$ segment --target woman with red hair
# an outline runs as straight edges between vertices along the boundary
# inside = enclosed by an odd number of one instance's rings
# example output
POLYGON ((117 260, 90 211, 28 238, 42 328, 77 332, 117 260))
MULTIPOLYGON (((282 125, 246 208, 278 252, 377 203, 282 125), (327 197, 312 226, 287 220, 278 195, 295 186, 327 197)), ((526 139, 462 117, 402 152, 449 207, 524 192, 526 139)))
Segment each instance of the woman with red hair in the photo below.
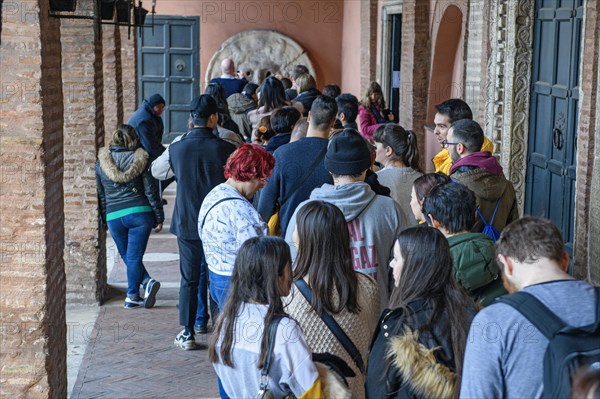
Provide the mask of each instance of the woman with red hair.
POLYGON ((215 187, 205 198, 200 209, 198 219, 198 231, 203 247, 209 271, 210 293, 221 311, 226 300, 235 259, 237 251, 244 242, 251 237, 267 235, 267 226, 253 206, 251 200, 259 189, 265 185, 265 181, 272 173, 275 161, 274 157, 261 146, 254 144, 245 144, 240 147, 228 158, 224 171, 227 181, 215 187))

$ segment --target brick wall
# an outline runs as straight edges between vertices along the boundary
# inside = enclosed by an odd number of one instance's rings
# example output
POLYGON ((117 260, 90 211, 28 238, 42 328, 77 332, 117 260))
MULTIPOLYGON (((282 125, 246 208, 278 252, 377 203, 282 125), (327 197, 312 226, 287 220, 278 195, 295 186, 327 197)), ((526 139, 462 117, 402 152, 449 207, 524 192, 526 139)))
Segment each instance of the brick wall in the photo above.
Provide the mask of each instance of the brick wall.
POLYGON ((30 398, 67 397, 66 367, 65 277, 63 259, 63 191, 62 187, 63 167, 63 109, 61 79, 61 55, 59 21, 48 17, 47 1, 31 1, 2 3, 2 16, 0 74, 0 178, 0 245, 2 276, 0 280, 0 396, 8 398, 26 397, 30 398))
POLYGON ((116 25, 102 25, 102 45, 103 57, 102 61, 103 67, 103 96, 104 102, 103 106, 104 116, 105 143, 109 143, 112 133, 118 125, 123 123, 123 94, 121 64, 121 51, 120 28, 116 25))
POLYGON ((361 90, 360 97, 363 96, 370 82, 375 81, 376 71, 377 37, 378 5, 377 0, 363 0, 361 3, 360 46, 360 72, 361 90))
POLYGON ((594 175, 594 155, 597 163, 599 149, 594 150, 600 143, 597 119, 599 80, 598 75, 600 31, 598 13, 600 6, 597 1, 587 2, 582 35, 583 39, 582 53, 581 60, 595 60, 595 62, 582 62, 580 73, 580 108, 577 147, 577 167, 575 221, 574 275, 579 278, 590 278, 597 283, 600 281, 600 266, 597 261, 600 256, 600 248, 597 244, 600 231, 600 184, 597 165, 594 175))
MULTIPOLYGON (((413 0, 403 2, 402 31, 402 41, 401 68, 402 72, 400 94, 400 125, 412 128, 417 133, 420 154, 424 154, 424 126, 426 122, 427 103, 431 52, 431 42, 429 30, 429 2, 413 0)), ((421 156, 421 166, 425 166, 425 159, 421 156)))
POLYGON ((121 54, 121 77, 123 92, 123 119, 126 124, 130 116, 134 113, 138 106, 137 93, 137 35, 134 29, 128 38, 128 27, 120 27, 121 54))
MULTIPOLYGON (((97 195, 94 168, 97 150, 104 142, 104 131, 101 30, 92 20, 62 19, 61 24, 61 32, 64 104, 64 155, 65 171, 64 178, 65 212, 65 268, 67 280, 67 301, 74 303, 92 303, 101 301, 106 282, 105 242, 104 233, 99 227, 97 195)), ((77 5, 78 9, 92 9, 93 0, 80 0, 77 5)))

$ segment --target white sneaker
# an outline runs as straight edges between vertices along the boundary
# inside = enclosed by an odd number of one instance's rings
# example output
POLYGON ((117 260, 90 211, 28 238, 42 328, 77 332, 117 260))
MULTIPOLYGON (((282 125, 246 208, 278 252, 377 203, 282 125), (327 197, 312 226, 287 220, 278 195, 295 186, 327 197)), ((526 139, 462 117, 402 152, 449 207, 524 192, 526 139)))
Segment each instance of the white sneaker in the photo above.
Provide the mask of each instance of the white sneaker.
POLYGON ((140 299, 141 298, 134 299, 127 297, 124 304, 124 308, 127 309, 131 309, 138 308, 144 305, 144 300, 140 299))
POLYGON ((191 350, 196 349, 196 345, 195 340, 191 333, 185 334, 185 329, 184 329, 177 335, 175 339, 174 344, 185 350, 191 350))
POLYGON ((161 286, 160 282, 150 278, 146 286, 144 298, 144 308, 151 308, 155 305, 156 299, 156 295, 161 286))

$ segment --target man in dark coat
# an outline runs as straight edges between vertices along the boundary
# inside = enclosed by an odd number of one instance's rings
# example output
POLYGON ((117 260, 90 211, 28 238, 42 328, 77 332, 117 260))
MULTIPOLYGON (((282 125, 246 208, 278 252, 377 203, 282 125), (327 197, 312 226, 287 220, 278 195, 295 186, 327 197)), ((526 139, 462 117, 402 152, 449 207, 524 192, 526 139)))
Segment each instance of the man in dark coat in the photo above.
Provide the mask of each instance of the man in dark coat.
POLYGON ((209 83, 217 83, 221 84, 224 88, 225 92, 225 99, 235 93, 241 93, 248 82, 244 77, 240 78, 237 74, 234 62, 231 58, 227 58, 222 61, 221 66, 221 71, 222 75, 220 77, 211 79, 209 83))
MULTIPOLYGON (((149 154, 149 164, 156 159, 166 150, 162 143, 162 138, 164 131, 164 126, 161 116, 165 108, 165 99, 159 94, 154 94, 144 101, 141 105, 129 119, 128 124, 135 128, 137 133, 141 147, 149 154)), ((161 181, 160 185, 161 193, 174 179, 168 179, 165 181, 161 181)))
POLYGON ((442 145, 447 149, 453 162, 450 172, 451 179, 467 187, 475 193, 478 208, 481 215, 477 217, 472 232, 482 232, 487 222, 500 232, 506 225, 519 218, 518 207, 514 188, 512 183, 505 178, 502 167, 489 151, 481 151, 484 141, 483 130, 477 122, 469 119, 462 119, 453 123, 447 134, 447 138, 442 145))
POLYGON ((168 150, 152 164, 152 175, 160 180, 174 175, 177 182, 176 200, 170 228, 170 232, 177 236, 180 258, 181 281, 179 299, 179 320, 184 329, 176 337, 175 344, 186 350, 195 348, 194 328, 198 303, 198 288, 205 303, 200 304, 205 313, 204 329, 198 331, 205 333, 208 320, 207 288, 208 274, 202 246, 198 233, 198 216, 200 207, 205 197, 212 188, 225 181, 224 166, 230 154, 236 150, 235 146, 216 137, 213 132, 218 120, 218 110, 216 102, 210 95, 202 95, 193 99, 190 106, 193 128, 172 142, 168 150))
POLYGON ((150 156, 149 162, 152 162, 164 152, 165 148, 162 144, 162 138, 164 130, 164 126, 161 116, 165 108, 165 101, 160 94, 154 94, 144 101, 141 105, 129 119, 127 123, 136 129, 140 143, 144 149, 150 156))

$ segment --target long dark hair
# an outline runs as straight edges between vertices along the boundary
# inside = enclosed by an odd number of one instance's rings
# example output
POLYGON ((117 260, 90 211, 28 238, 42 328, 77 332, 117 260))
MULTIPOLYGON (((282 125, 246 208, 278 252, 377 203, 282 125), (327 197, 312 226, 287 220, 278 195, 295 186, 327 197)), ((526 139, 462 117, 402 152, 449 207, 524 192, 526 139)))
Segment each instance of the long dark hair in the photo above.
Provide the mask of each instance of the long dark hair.
POLYGON ((273 76, 268 76, 263 82, 261 86, 258 107, 264 107, 264 112, 268 112, 274 109, 282 107, 290 104, 286 101, 285 94, 285 90, 280 80, 273 76))
POLYGON ((410 167, 416 171, 420 171, 419 162, 419 153, 417 144, 416 135, 413 131, 405 130, 402 126, 395 124, 386 124, 378 127, 375 131, 373 137, 374 141, 390 147, 393 149, 394 153, 391 160, 400 161, 406 166, 410 167))
POLYGON ((218 83, 209 83, 206 87, 204 93, 211 96, 217 104, 218 111, 219 117, 219 125, 222 126, 228 121, 232 119, 231 118, 226 97, 224 86, 218 83))
POLYGON ((263 335, 260 346, 258 368, 261 369, 265 364, 268 350, 267 346, 268 328, 274 316, 285 315, 279 284, 279 277, 282 276, 286 267, 291 267, 291 259, 289 246, 282 238, 261 236, 248 239, 242 245, 238 251, 235 261, 228 298, 222 312, 217 319, 215 327, 209 342, 209 360, 214 363, 218 362, 220 357, 222 363, 230 367, 234 367, 231 354, 235 343, 234 330, 236 319, 241 306, 245 303, 251 302, 268 305, 268 309, 264 320, 263 335), (223 330, 223 337, 219 354, 217 354, 215 346, 223 330))
POLYGON ((413 183, 413 187, 417 196, 417 198, 422 205, 426 196, 427 196, 434 187, 448 183, 452 180, 448 176, 440 172, 435 173, 428 173, 423 175, 416 179, 413 183))
POLYGON ((405 314, 410 314, 409 303, 419 299, 428 299, 433 304, 433 309, 430 319, 418 328, 419 334, 432 330, 435 324, 445 319, 445 324, 439 328, 451 342, 455 365, 457 386, 460 386, 460 378, 462 371, 462 365, 469 328, 472 317, 469 309, 474 309, 474 305, 466 293, 456 282, 453 275, 453 265, 448 242, 442 233, 433 228, 420 226, 407 229, 401 232, 397 240, 403 260, 403 265, 398 284, 393 290, 389 302, 389 308, 402 308, 405 314))
POLYGON ((300 279, 308 275, 308 284, 312 288, 314 305, 318 314, 324 309, 331 313, 337 314, 345 309, 352 313, 358 313, 360 309, 357 299, 357 290, 358 280, 352 264, 348 227, 343 214, 340 209, 330 203, 322 201, 311 201, 302 207, 298 212, 296 219, 299 244, 295 268, 295 279, 300 279), (334 290, 338 293, 339 303, 335 303, 332 296, 334 290))

